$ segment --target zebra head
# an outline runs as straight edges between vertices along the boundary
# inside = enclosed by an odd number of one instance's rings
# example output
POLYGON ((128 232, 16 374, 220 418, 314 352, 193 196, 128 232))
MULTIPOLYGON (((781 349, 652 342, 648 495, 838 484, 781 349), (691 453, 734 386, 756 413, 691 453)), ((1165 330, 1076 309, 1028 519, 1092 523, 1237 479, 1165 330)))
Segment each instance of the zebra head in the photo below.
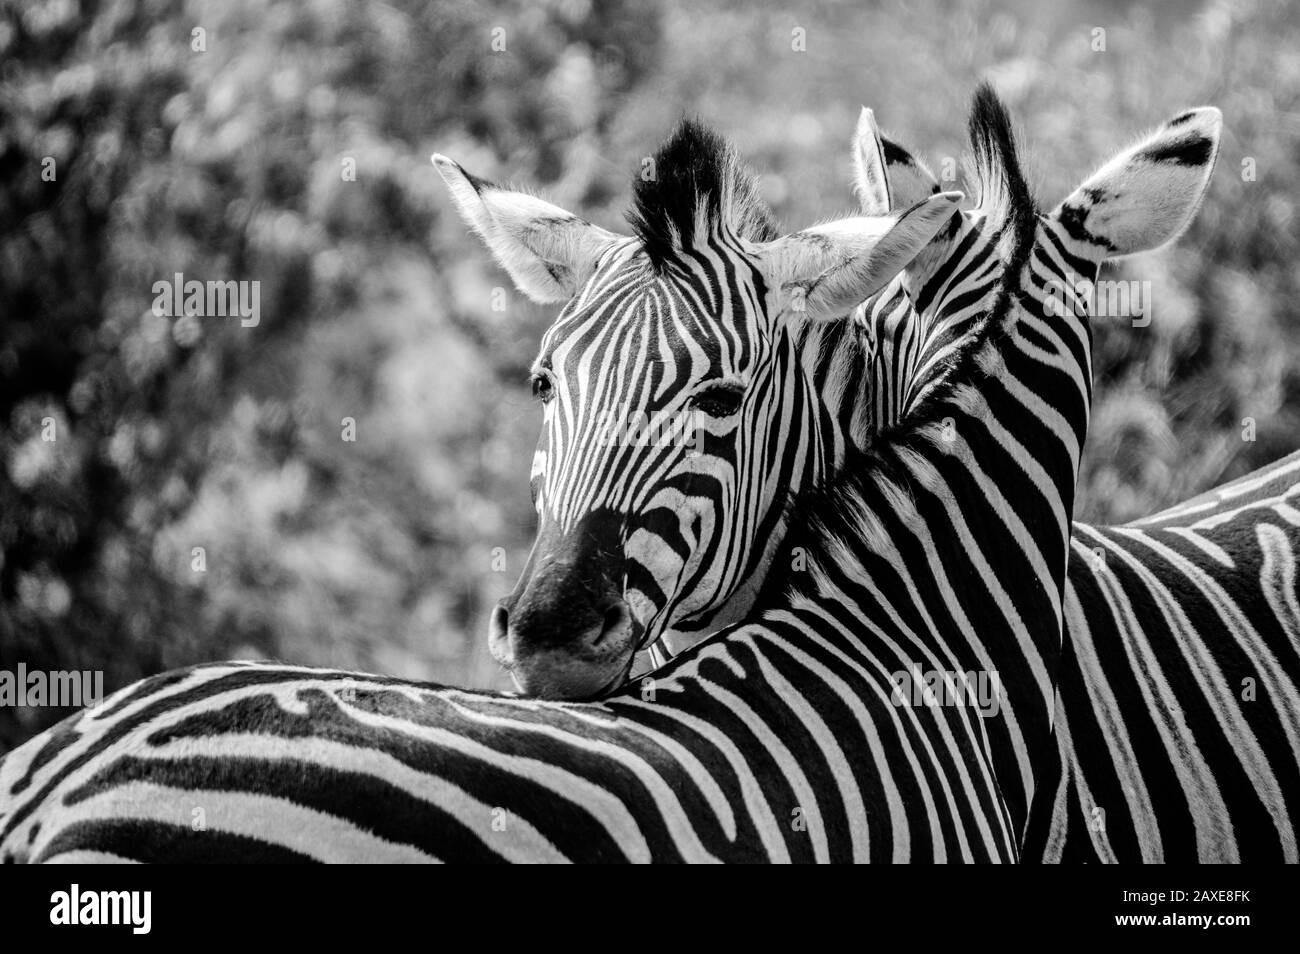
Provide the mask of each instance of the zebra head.
POLYGON ((885 216, 855 216, 782 236, 730 146, 701 125, 685 120, 653 157, 651 174, 636 183, 630 237, 618 236, 530 194, 492 185, 441 156, 433 157, 457 207, 524 294, 541 303, 564 303, 533 365, 533 391, 542 404, 543 427, 530 478, 540 529, 515 590, 495 608, 490 624, 492 652, 527 694, 571 698, 595 696, 625 679, 636 651, 675 627, 718 629, 748 608, 761 585, 793 492, 825 468, 827 416, 817 390, 818 349, 805 347, 810 328, 825 327, 891 280, 949 217, 960 193, 930 195, 911 209, 885 216))
MULTIPOLYGON (((1217 108, 1203 107, 1184 111, 1109 160, 1048 214, 1040 215, 1036 244, 1056 244, 1064 256, 1089 263, 1078 278, 1087 282, 1102 263, 1158 248, 1175 240, 1185 230, 1199 208, 1214 169, 1220 142, 1222 115, 1217 108)), ((923 197, 940 192, 940 184, 923 162, 901 145, 881 134, 871 110, 863 107, 853 145, 855 185, 863 215, 887 215, 892 209, 907 208, 923 197)), ((918 309, 928 309, 939 290, 934 280, 951 276, 963 239, 981 230, 984 224, 978 211, 955 212, 950 222, 904 270, 902 284, 912 289, 918 309)), ((1005 195, 998 200, 1036 209, 1031 195, 1005 195)), ((983 86, 975 102, 998 103, 992 91, 983 86)))
MULTIPOLYGON (((1001 271, 996 250, 1000 229, 988 227, 987 208, 1010 203, 1035 212, 1038 280, 1025 283, 1032 297, 1043 297, 1042 308, 1092 314, 1099 297, 1096 279, 1102 262, 1157 248, 1174 240, 1191 221, 1209 184, 1219 145, 1221 113, 1210 106, 1183 112, 1113 158, 1048 214, 1038 214, 1031 195, 1008 191, 975 209, 958 211, 904 270, 897 285, 853 313, 863 337, 863 351, 871 368, 866 378, 873 390, 870 419, 874 431, 894 425, 940 375, 936 373, 969 341, 991 301, 1001 271), (908 308, 893 307, 905 296, 908 308)), ((863 215, 882 216, 940 191, 940 184, 921 159, 880 132, 871 109, 863 108, 853 142, 854 185, 863 215)), ((1001 108, 992 92, 983 86, 977 95, 972 130, 976 164, 986 164, 992 150, 977 133, 981 109, 1001 108)), ((976 181, 1000 182, 989 170, 969 169, 976 181)))

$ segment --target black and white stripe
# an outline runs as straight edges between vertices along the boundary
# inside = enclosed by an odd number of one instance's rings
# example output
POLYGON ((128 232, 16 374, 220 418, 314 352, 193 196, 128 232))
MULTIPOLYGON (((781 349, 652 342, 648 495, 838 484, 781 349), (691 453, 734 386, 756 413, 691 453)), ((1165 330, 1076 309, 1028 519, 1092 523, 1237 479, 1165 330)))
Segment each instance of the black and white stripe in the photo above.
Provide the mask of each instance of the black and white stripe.
POLYGON ((1065 606, 1067 636, 1058 686, 1057 730, 1065 772, 1040 829, 1033 829, 1026 851, 1049 860, 1247 862, 1265 860, 1297 862, 1296 826, 1300 813, 1300 461, 1299 452, 1203 496, 1136 523, 1119 527, 1076 526, 1065 606))

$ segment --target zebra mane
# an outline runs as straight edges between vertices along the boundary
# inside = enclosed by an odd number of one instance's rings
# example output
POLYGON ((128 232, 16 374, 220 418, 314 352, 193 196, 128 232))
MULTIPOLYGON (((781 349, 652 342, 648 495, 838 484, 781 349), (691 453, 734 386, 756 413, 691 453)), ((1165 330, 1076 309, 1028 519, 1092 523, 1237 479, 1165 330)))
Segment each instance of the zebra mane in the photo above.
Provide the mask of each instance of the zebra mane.
POLYGON ((661 270, 720 227, 741 238, 762 243, 780 235, 771 212, 758 193, 755 177, 740 163, 732 146, 715 132, 694 119, 683 119, 653 156, 650 178, 639 176, 635 184, 634 205, 626 216, 656 270, 661 270))
POLYGON ((967 165, 978 194, 977 209, 986 215, 989 227, 998 231, 1006 231, 1012 249, 1033 238, 1038 210, 1032 191, 1022 171, 1016 139, 1011 119, 1004 105, 986 81, 976 88, 968 121, 968 131, 973 155, 967 165))

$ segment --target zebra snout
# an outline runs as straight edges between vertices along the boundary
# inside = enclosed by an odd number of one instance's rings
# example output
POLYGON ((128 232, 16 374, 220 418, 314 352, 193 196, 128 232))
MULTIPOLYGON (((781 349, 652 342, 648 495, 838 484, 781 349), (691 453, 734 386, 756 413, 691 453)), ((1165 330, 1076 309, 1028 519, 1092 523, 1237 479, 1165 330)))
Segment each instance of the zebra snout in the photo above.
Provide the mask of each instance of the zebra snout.
POLYGON ((638 630, 629 606, 622 598, 615 598, 598 611, 593 608, 582 614, 565 613, 559 621, 551 621, 535 612, 521 612, 506 599, 497 604, 489 618, 490 650, 499 663, 510 672, 519 690, 525 694, 544 698, 573 699, 593 698, 621 685, 629 669, 639 641, 638 630), (557 639, 556 626, 564 627, 566 638, 557 639), (578 619, 591 622, 586 625, 577 624, 578 619))

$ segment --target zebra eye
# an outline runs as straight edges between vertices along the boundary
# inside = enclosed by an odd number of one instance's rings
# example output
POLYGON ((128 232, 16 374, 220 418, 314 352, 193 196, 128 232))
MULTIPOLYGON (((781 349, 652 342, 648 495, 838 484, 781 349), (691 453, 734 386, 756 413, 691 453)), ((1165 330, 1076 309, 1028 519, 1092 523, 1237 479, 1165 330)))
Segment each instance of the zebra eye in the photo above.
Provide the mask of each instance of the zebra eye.
POLYGON ((531 380, 533 396, 538 399, 543 403, 547 403, 553 396, 554 392, 552 382, 548 374, 544 372, 538 372, 533 375, 531 380))
POLYGON ((722 418, 736 414, 739 410, 743 399, 743 387, 735 383, 719 383, 710 385, 694 396, 692 403, 695 408, 712 417, 722 418))

